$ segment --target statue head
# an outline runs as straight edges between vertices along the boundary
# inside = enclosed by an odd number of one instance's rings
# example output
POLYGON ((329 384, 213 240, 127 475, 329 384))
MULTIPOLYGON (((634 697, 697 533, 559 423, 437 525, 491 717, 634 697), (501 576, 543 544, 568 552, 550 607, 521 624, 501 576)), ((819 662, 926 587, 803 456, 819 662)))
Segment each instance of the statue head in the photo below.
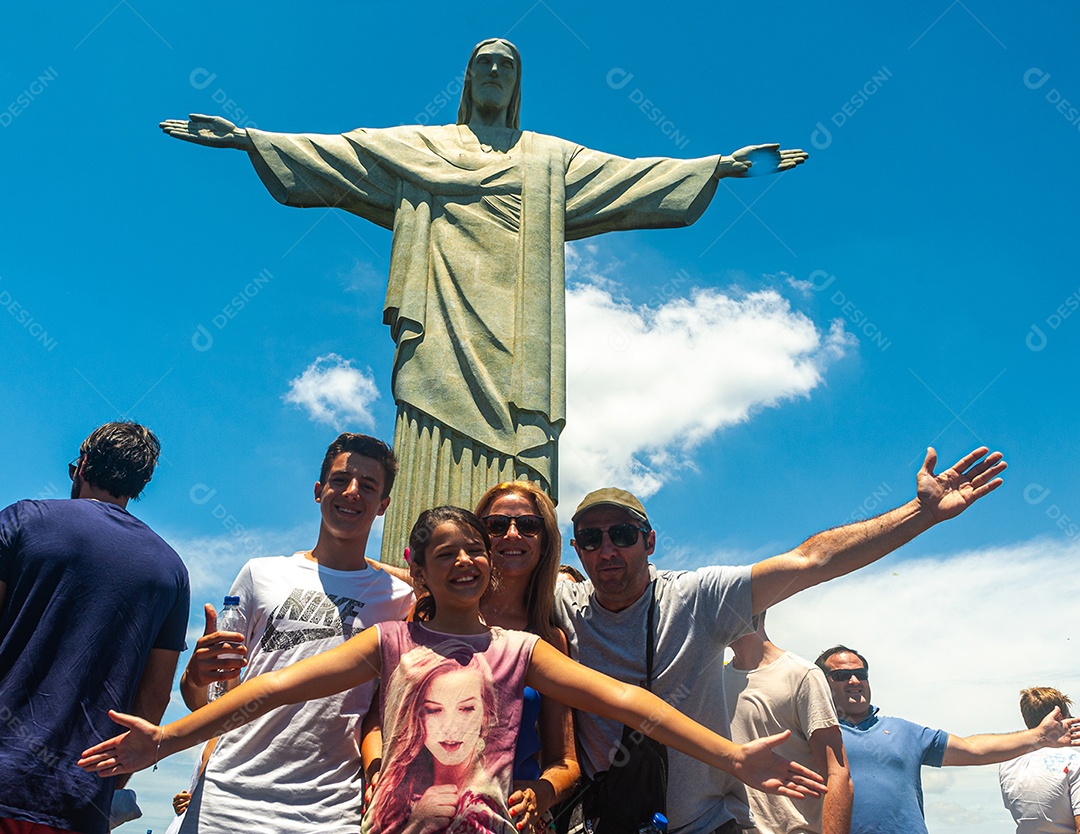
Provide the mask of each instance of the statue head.
POLYGON ((497 44, 508 51, 514 62, 516 69, 516 76, 506 112, 506 126, 518 130, 520 125, 521 81, 521 59, 517 48, 507 40, 499 38, 490 38, 482 41, 474 47, 468 62, 457 119, 457 124, 468 124, 472 115, 474 106, 473 75, 474 63, 485 48, 497 44))

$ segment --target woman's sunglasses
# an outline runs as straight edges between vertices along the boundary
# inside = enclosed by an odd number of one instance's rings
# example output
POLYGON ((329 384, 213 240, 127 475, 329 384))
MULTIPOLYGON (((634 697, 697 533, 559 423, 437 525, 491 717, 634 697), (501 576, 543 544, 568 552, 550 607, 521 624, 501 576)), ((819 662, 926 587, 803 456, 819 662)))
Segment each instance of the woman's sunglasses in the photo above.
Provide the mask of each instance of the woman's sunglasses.
POLYGON ((487 515, 483 519, 489 535, 500 537, 506 535, 512 523, 521 536, 534 537, 540 534, 545 526, 542 517, 529 514, 516 516, 498 515, 487 515))

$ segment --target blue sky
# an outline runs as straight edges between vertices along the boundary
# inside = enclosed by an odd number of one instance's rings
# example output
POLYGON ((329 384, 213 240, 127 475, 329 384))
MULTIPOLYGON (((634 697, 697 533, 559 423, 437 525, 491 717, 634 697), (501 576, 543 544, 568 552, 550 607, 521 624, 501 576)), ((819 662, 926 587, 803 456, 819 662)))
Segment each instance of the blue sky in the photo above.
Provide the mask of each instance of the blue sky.
MULTIPOLYGON (((810 151, 808 164, 783 177, 725 181, 702 220, 688 229, 615 234, 575 244, 568 255, 570 416, 562 465, 568 496, 618 480, 644 492, 661 538, 660 567, 749 561, 791 548, 811 533, 907 500, 926 444, 935 444, 945 466, 978 444, 1002 449, 1010 463, 1005 487, 961 520, 931 532, 870 573, 788 604, 771 622, 777 641, 807 655, 836 640, 879 649, 891 710, 962 733, 1016 727, 1015 691, 1035 673, 1077 695, 1071 571, 1080 547, 1080 497, 1074 450, 1080 294, 1074 229, 1080 111, 1076 8, 967 3, 808 8, 803 4, 656 9, 628 3, 615 12, 556 2, 505 4, 493 11, 416 2, 406 12, 341 3, 259 8, 110 1, 9 9, 0 38, 0 141, 6 163, 5 245, 0 253, 0 431, 0 502, 67 494, 66 465, 90 427, 122 415, 149 424, 162 438, 165 460, 136 513, 169 539, 191 565, 196 602, 217 601, 246 557, 310 547, 319 522, 310 494, 324 447, 341 427, 392 437, 391 339, 381 323, 390 234, 350 215, 282 208, 265 192, 243 154, 179 144, 156 130, 159 120, 207 112, 271 130, 322 132, 454 119, 459 79, 471 46, 485 36, 508 36, 523 52, 523 126, 625 156, 703 156, 769 140, 810 151), (950 684, 989 704, 978 725, 894 639, 906 635, 958 671, 950 684), (292 383, 310 369, 329 422, 316 420, 310 391, 286 402, 292 383), (969 636, 971 610, 992 601, 985 620, 969 636), (330 369, 347 394, 327 406, 330 369)), ((932 831, 1009 830, 987 769, 927 794, 932 831)), ((158 778, 140 790, 152 797, 175 790, 158 778)), ((153 806, 146 826, 162 831, 166 817, 153 806)), ((186 763, 172 771, 176 789, 186 780, 186 763)))

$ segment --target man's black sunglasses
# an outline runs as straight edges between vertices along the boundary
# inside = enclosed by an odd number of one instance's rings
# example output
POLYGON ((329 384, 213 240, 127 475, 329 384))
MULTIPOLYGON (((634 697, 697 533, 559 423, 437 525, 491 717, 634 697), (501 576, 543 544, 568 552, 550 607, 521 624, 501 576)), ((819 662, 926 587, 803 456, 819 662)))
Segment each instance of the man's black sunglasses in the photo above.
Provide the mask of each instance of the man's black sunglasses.
POLYGON ((592 551, 597 549, 601 546, 604 533, 607 533, 613 546, 618 547, 630 547, 637 542, 639 533, 647 535, 650 531, 646 528, 629 523, 619 523, 605 529, 599 528, 583 528, 575 531, 575 541, 580 548, 585 551, 592 551))
POLYGON ((864 681, 868 680, 868 668, 856 668, 854 669, 839 669, 827 671, 826 676, 833 681, 840 683, 847 682, 853 676, 860 681, 864 681))
POLYGON ((508 533, 511 523, 516 527, 518 533, 523 536, 534 537, 540 534, 544 528, 544 523, 542 517, 537 515, 527 514, 518 516, 496 515, 487 515, 483 519, 489 535, 501 537, 508 533))

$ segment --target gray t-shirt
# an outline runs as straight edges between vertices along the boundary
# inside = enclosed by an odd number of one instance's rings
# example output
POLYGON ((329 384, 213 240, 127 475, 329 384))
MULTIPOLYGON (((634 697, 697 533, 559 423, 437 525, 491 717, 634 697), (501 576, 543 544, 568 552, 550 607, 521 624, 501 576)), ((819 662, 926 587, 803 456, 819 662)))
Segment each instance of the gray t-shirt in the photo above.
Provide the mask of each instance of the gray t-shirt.
MULTIPOLYGON (((693 571, 658 571, 650 565, 650 574, 656 581, 656 651, 652 692, 690 717, 724 736, 728 736, 729 718, 722 690, 722 669, 725 649, 731 641, 751 630, 751 567, 708 567, 693 571)), ((568 635, 572 657, 589 667, 631 684, 643 685, 646 674, 646 634, 650 592, 619 613, 606 610, 594 600, 591 583, 557 582, 555 610, 556 622, 568 635)), ((669 750, 668 815, 672 834, 706 834, 733 817, 724 807, 725 794, 738 793, 741 783, 724 773, 674 750, 669 750)), ((621 737, 621 724, 589 714, 577 713, 578 736, 583 755, 582 767, 588 776, 607 769, 621 737)))

